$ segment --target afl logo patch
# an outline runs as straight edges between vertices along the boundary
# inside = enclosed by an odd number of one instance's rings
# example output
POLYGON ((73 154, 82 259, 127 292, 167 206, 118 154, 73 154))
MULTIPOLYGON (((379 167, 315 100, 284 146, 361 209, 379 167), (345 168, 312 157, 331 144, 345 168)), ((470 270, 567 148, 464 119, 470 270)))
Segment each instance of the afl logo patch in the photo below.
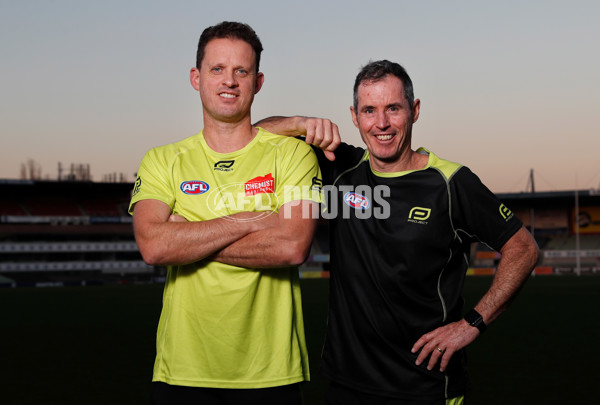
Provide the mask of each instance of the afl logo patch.
POLYGON ((205 182, 201 181, 188 181, 181 183, 180 189, 184 193, 190 195, 197 195, 206 193, 209 189, 209 185, 205 182))
POLYGON ((344 195, 344 202, 349 206, 356 209, 366 209, 370 207, 370 202, 368 198, 354 192, 349 192, 344 195))

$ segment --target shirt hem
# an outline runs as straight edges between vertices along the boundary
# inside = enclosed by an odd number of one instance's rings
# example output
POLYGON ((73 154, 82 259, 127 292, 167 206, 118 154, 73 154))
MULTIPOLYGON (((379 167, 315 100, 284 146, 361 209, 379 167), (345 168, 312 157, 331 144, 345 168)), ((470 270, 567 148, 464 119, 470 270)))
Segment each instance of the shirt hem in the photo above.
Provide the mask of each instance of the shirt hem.
POLYGON ((218 381, 212 380, 194 381, 175 379, 164 377, 156 377, 152 379, 152 382, 163 382, 172 385, 194 387, 213 388, 236 389, 263 388, 267 388, 293 384, 304 381, 309 381, 310 377, 300 376, 296 376, 282 379, 267 381, 242 382, 236 381, 218 381))
POLYGON ((355 391, 361 392, 366 394, 389 398, 405 400, 434 400, 449 399, 460 396, 465 395, 465 392, 459 393, 453 390, 448 393, 448 398, 443 392, 439 395, 425 395, 421 393, 417 395, 395 391, 389 391, 376 387, 368 387, 341 379, 337 377, 333 377, 329 374, 325 372, 322 372, 323 376, 335 383, 343 386, 355 391))

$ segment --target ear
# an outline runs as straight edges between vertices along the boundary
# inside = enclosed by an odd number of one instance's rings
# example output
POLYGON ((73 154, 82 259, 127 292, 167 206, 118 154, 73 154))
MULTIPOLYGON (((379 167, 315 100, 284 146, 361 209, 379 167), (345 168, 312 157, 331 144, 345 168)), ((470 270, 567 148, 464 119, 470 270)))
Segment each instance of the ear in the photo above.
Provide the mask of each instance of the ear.
POLYGON ((255 89, 254 94, 257 94, 260 90, 262 87, 264 83, 264 74, 260 72, 258 72, 256 76, 255 89))
POLYGON ((200 74, 199 69, 195 67, 190 70, 190 82, 192 86, 196 91, 200 91, 200 86, 199 82, 200 78, 200 74))
POLYGON ((419 99, 415 99, 413 105, 413 123, 415 123, 418 119, 420 111, 420 101, 419 99))
POLYGON ((357 116, 356 111, 355 111, 353 106, 350 106, 350 109, 352 117, 353 122, 356 127, 359 128, 358 120, 357 116))

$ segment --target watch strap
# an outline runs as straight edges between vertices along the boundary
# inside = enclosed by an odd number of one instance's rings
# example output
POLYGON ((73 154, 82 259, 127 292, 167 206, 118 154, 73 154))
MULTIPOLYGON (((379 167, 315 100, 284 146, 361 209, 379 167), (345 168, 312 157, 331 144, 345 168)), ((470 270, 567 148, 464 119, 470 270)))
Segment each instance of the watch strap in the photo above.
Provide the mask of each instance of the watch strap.
POLYGON ((487 327, 483 320, 482 316, 475 309, 471 309, 464 315, 464 319, 472 326, 475 327, 482 333, 487 329, 487 327))

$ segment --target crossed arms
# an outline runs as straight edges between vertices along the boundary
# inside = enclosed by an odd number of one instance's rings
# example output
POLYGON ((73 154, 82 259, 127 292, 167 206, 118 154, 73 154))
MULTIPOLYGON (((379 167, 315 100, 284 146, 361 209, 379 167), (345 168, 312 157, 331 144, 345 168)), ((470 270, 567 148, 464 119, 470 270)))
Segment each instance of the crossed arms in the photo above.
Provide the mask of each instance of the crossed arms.
POLYGON ((317 204, 311 201, 291 202, 286 214, 255 212, 243 212, 226 217, 196 222, 188 222, 181 217, 171 215, 171 208, 166 204, 157 200, 148 199, 137 202, 134 207, 133 220, 135 237, 144 261, 151 265, 182 265, 208 258, 220 262, 243 267, 261 268, 282 267, 301 264, 307 257, 316 226, 316 219, 302 217, 303 205, 317 204))

